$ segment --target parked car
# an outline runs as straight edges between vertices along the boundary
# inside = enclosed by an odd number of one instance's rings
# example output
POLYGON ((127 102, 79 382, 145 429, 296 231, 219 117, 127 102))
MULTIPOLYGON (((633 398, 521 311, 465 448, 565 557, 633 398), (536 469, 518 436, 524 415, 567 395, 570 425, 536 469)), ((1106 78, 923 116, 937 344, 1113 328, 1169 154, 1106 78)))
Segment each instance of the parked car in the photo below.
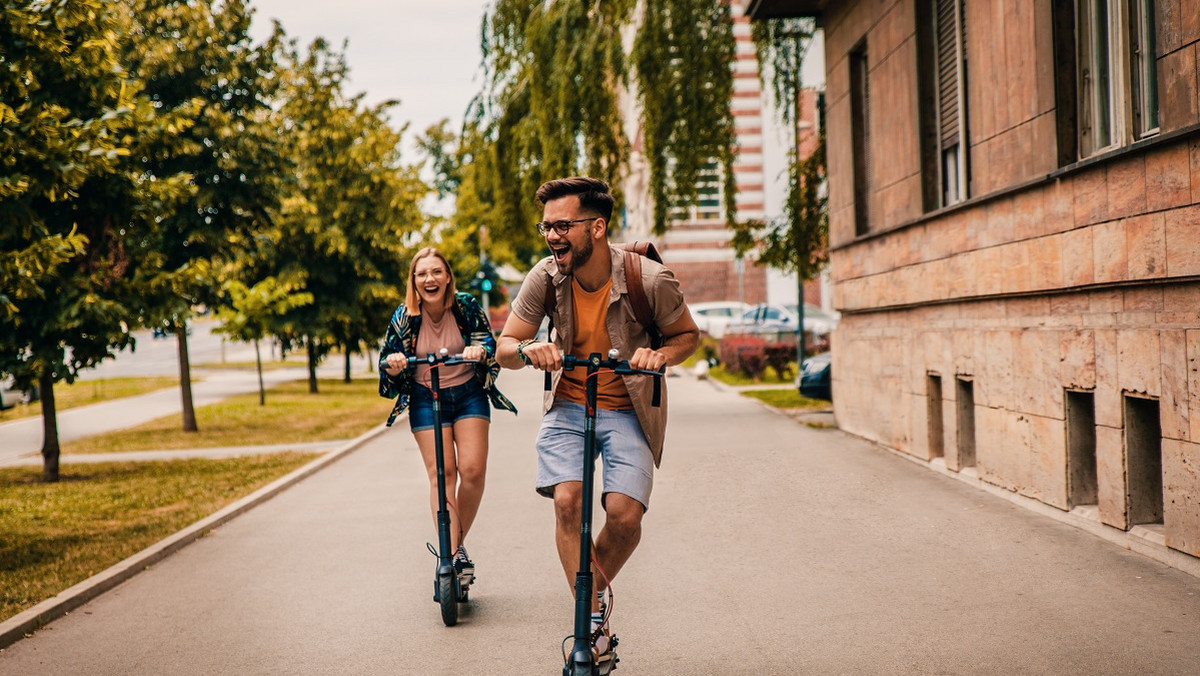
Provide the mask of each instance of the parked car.
MULTIPOLYGON (((796 333, 800 322, 795 307, 763 303, 750 308, 739 318, 728 323, 726 327, 726 333, 778 334, 785 333, 796 333)), ((806 304, 804 321, 807 332, 817 336, 827 336, 837 324, 837 319, 831 315, 814 306, 806 304)))
POLYGON ((804 360, 799 377, 799 391, 802 396, 820 400, 832 401, 831 384, 831 353, 823 352, 804 360))
MULTIPOLYGON (((831 333, 838 323, 840 314, 835 311, 828 312, 816 306, 805 303, 804 308, 804 322, 807 331, 818 336, 825 336, 831 333)), ((797 306, 793 304, 786 307, 792 315, 797 315, 797 306)))
POLYGON ((716 301, 714 302, 703 302, 688 304, 691 314, 698 328, 702 331, 715 338, 720 338, 724 335, 726 326, 730 321, 740 318, 750 307, 747 303, 736 301, 716 301))

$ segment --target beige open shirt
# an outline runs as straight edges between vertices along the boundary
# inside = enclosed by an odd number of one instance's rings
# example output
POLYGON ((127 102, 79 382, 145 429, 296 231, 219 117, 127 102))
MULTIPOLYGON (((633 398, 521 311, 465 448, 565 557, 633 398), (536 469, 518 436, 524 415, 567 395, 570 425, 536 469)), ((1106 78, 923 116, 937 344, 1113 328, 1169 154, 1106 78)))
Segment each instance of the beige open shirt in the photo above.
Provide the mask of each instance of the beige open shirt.
MULTIPOLYGON (((536 264, 526 277, 517 296, 511 303, 511 312, 521 320, 536 326, 540 325, 545 314, 544 302, 546 284, 553 284, 556 289, 556 316, 552 317, 554 328, 553 342, 565 352, 569 352, 573 334, 572 287, 567 276, 560 274, 552 257, 547 257, 536 264)), ((606 327, 613 348, 617 350, 621 359, 629 359, 638 347, 650 347, 650 337, 646 330, 637 320, 627 293, 623 250, 610 248, 613 280, 606 317, 606 327)), ((642 259, 642 282, 656 325, 661 328, 677 321, 687 309, 678 281, 667 267, 648 259, 642 259)), ((656 468, 661 462, 667 417, 666 387, 663 382, 660 406, 652 407, 653 378, 635 375, 622 377, 640 424, 654 457, 656 468)), ((562 374, 560 370, 553 374, 551 390, 544 396, 544 413, 553 405, 553 393, 562 374)))

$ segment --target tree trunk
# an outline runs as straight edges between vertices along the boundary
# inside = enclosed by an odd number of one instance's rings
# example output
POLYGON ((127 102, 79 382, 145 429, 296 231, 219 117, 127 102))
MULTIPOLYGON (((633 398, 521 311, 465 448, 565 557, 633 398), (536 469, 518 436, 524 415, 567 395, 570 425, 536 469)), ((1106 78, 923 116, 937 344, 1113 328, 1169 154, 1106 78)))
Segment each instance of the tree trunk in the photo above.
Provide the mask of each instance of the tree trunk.
POLYGON ((260 349, 260 343, 258 339, 254 339, 254 344, 256 356, 256 364, 258 381, 260 398, 260 406, 265 406, 265 391, 263 377, 262 363, 260 349))
POLYGON ((348 384, 352 382, 351 371, 351 355, 348 347, 345 352, 344 371, 344 383, 348 384))
POLYGON ((190 374, 190 364, 188 352, 186 322, 181 322, 176 328, 182 402, 183 432, 197 432, 198 428, 194 408, 190 374))
POLYGON ((44 460, 42 480, 46 482, 57 482, 59 478, 59 460, 61 451, 58 433, 54 392, 53 388, 54 382, 51 371, 49 366, 42 371, 39 379, 40 383, 43 417, 44 440, 41 452, 44 460))
POLYGON ((310 395, 319 393, 316 372, 317 362, 315 345, 309 340, 307 346, 307 360, 309 391, 310 395))
POLYGON ((806 339, 804 323, 805 312, 804 311, 804 270, 800 269, 797 274, 799 279, 798 285, 799 299, 797 313, 798 317, 799 331, 797 350, 797 365, 798 373, 802 371, 806 350, 806 339))

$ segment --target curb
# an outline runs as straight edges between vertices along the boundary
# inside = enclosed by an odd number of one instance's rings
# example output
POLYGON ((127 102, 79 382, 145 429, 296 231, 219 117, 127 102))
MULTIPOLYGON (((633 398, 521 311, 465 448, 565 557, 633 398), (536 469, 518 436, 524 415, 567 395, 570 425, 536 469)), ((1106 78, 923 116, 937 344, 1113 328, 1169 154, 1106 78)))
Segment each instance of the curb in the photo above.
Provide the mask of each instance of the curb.
POLYGON ((279 493, 361 447, 388 429, 383 423, 367 432, 216 512, 46 600, 0 623, 0 649, 7 647, 125 581, 241 514, 273 497, 279 493))

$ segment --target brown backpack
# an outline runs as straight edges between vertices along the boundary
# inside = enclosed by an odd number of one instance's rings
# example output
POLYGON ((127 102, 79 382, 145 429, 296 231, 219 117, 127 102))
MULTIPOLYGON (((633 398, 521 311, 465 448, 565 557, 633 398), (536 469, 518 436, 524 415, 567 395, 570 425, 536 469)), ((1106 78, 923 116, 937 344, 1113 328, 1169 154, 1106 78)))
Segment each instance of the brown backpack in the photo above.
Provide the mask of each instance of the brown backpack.
MULTIPOLYGON (((663 260, 654 243, 647 241, 636 241, 620 243, 610 243, 610 246, 624 251, 625 279, 629 298, 637 321, 645 328, 651 339, 651 348, 656 349, 662 345, 662 335, 655 323, 642 281, 642 256, 661 264, 663 260)), ((557 303, 555 289, 552 284, 547 284, 544 301, 545 314, 550 320, 549 330, 553 330, 553 314, 557 303)))

